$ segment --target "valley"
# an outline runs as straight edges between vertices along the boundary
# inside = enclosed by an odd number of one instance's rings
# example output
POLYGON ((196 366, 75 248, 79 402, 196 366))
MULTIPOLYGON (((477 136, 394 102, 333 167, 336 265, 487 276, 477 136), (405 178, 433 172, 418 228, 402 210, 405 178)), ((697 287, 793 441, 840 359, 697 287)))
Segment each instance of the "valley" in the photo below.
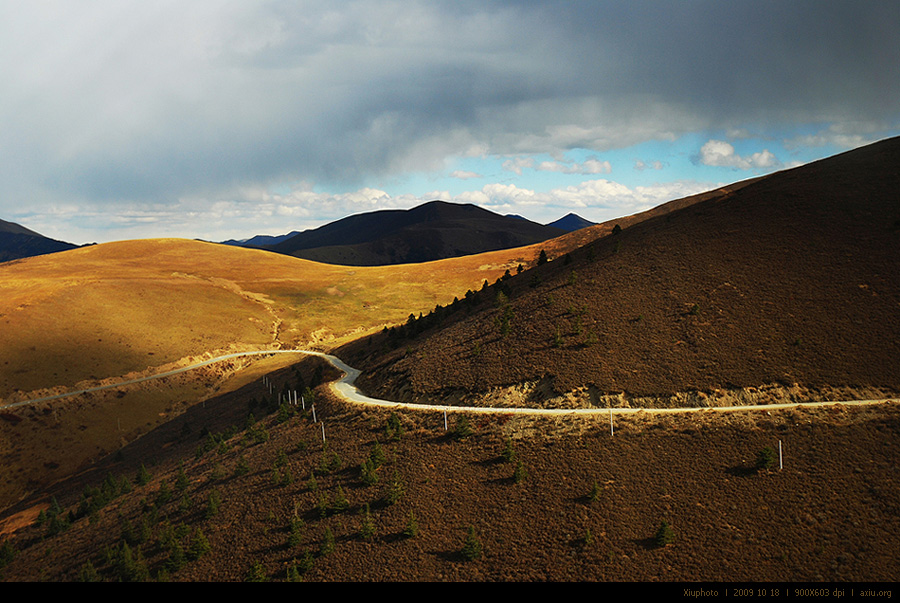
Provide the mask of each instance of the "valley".
POLYGON ((0 264, 0 462, 3 466, 0 531, 16 552, 0 571, 6 580, 242 580, 256 567, 272 580, 525 580, 750 581, 893 580, 900 573, 894 553, 898 528, 900 356, 900 203, 900 140, 892 139, 808 165, 666 204, 654 210, 524 246, 413 264, 354 266, 320 263, 266 251, 173 238, 109 243, 0 264), (369 406, 345 398, 353 391, 317 353, 334 354, 365 395, 406 405, 369 406), (174 546, 202 528, 212 551, 178 563, 174 546), (469 526, 482 538, 484 556, 468 559, 459 546, 469 526), (655 543, 654 533, 663 519, 676 528, 675 543, 655 543), (760 462, 763 449, 785 449, 784 467, 760 462), (129 486, 99 501, 95 488, 112 480, 129 486), (310 406, 285 405, 285 391, 308 392, 310 406), (127 573, 123 542, 141 558, 127 573), (213 492, 225 502, 218 513, 209 512, 213 492), (299 361, 291 349, 315 353, 299 361))

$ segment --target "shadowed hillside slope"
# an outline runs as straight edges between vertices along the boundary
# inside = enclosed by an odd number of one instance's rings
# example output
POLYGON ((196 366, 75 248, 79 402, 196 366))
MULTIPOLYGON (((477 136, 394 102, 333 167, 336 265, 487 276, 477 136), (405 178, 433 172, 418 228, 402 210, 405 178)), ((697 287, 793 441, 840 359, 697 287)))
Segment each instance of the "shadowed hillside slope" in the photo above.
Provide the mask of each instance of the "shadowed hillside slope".
POLYGON ((402 332, 396 330, 338 352, 365 370, 362 385, 382 396, 416 400, 479 396, 497 387, 517 386, 530 403, 569 392, 582 404, 611 403, 604 395, 626 394, 612 404, 626 403, 625 398, 699 391, 697 404, 722 405, 725 390, 779 386, 816 389, 821 396, 831 387, 900 389, 896 359, 900 356, 900 196, 900 139, 892 139, 748 183, 736 190, 626 227, 570 254, 485 289, 471 304, 460 304, 402 332))

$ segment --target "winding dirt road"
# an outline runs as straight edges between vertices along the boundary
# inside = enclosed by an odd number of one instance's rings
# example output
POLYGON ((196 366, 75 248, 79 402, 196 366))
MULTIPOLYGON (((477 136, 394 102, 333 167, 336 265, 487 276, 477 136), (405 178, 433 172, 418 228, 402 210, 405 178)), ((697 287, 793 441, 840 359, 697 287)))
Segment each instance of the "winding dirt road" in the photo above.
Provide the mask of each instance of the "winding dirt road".
POLYGON ((352 403, 410 410, 513 414, 544 415, 578 415, 625 414, 642 412, 655 413, 682 413, 714 410, 724 412, 783 409, 793 407, 878 404, 892 401, 892 399, 855 400, 724 407, 700 407, 655 409, 645 408, 595 408, 557 409, 513 407, 483 407, 404 403, 369 397, 362 393, 354 384, 360 374, 359 370, 351 367, 335 356, 312 350, 284 350, 276 349, 257 351, 232 353, 187 366, 157 374, 108 385, 98 386, 0 406, 0 410, 78 395, 85 393, 120 387, 166 377, 239 357, 281 354, 298 354, 318 356, 325 359, 345 374, 340 379, 331 383, 330 387, 340 397, 352 403))

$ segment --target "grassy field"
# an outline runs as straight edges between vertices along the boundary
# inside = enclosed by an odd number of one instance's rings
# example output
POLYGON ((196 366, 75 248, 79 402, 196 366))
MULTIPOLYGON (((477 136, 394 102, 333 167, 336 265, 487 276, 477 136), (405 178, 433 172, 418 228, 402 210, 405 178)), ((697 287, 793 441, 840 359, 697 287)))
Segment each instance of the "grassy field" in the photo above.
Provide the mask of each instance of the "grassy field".
MULTIPOLYGON (((377 267, 348 267, 322 264, 267 252, 181 239, 161 239, 109 243, 0 265, 0 405, 161 372, 231 352, 276 348, 328 348, 448 302, 522 264, 532 264, 543 247, 553 254, 573 243, 554 241, 542 245, 420 264, 377 267)), ((179 377, 6 410, 0 423, 1 507, 61 477, 72 474, 210 396, 238 388, 272 370, 296 361, 291 355, 278 358, 246 360, 183 374, 179 377)))
POLYGON ((425 311, 496 278, 519 261, 530 261, 537 251, 499 252, 422 264, 366 268, 325 265, 271 253, 193 241, 168 239, 111 243, 5 264, 0 269, 0 397, 12 402, 11 394, 61 386, 69 389, 78 383, 138 373, 200 355, 269 347, 324 346, 335 340, 404 320, 410 314, 425 311))

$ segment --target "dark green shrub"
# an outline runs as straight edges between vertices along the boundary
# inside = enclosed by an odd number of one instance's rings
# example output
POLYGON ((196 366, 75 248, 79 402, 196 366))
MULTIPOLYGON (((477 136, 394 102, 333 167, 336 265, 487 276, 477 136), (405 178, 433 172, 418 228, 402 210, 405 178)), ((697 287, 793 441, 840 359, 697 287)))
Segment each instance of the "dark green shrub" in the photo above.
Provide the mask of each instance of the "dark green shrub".
POLYGON ((359 531, 359 535, 362 540, 370 541, 374 538, 376 530, 371 515, 369 506, 367 503, 364 507, 363 514, 359 531))
POLYGON ((772 448, 767 446, 758 452, 755 464, 755 469, 758 471, 769 470, 775 465, 777 458, 776 452, 772 448))
POLYGON ((221 495, 218 490, 212 490, 208 497, 205 515, 207 519, 214 517, 218 512, 222 501, 221 499, 221 495))
POLYGON ((514 482, 518 484, 523 482, 527 477, 527 471, 522 461, 520 459, 516 465, 513 475, 514 482))
POLYGON ((515 460, 515 452, 513 447, 512 438, 507 438, 504 449, 501 453, 501 458, 503 462, 510 463, 515 460))
POLYGON ((287 543, 288 547, 293 548, 300 545, 302 541, 303 529, 305 526, 305 522, 298 517, 293 517, 290 522, 290 529, 287 543))
POLYGON ((266 582, 268 579, 265 568, 259 560, 253 562, 248 570, 245 580, 247 582, 266 582))
POLYGON ((411 538, 417 536, 419 531, 419 526, 416 518, 413 512, 410 512, 408 520, 403 532, 403 536, 407 538, 411 538))
POLYGON ((360 466, 360 477, 363 483, 368 486, 374 485, 378 481, 378 477, 375 464, 371 458, 366 458, 360 466))
POLYGON ((387 505, 393 505, 401 499, 405 492, 405 488, 398 472, 395 471, 386 493, 384 497, 384 503, 387 505))
POLYGON ((464 439, 474 434, 474 431, 467 416, 463 414, 458 416, 459 417, 452 433, 456 439, 464 439))
POLYGON ((474 527, 470 525, 467 529, 466 535, 464 539, 461 554, 464 559, 468 561, 472 561, 480 558, 483 553, 483 547, 481 542, 477 536, 474 527))
POLYGON ((673 529, 666 521, 662 521, 655 534, 654 541, 657 547, 664 547, 674 542, 675 536, 673 529))
POLYGON ((150 474, 145 465, 141 463, 138 473, 136 477, 136 483, 141 486, 148 484, 151 478, 150 474))
POLYGON ((335 546, 335 538, 333 533, 330 527, 326 527, 323 535, 323 539, 320 548, 320 555, 325 556, 334 552, 335 546))
POLYGON ((200 558, 211 551, 211 546, 207 538, 201 529, 198 527, 194 532, 188 545, 187 556, 189 560, 194 561, 200 558))

